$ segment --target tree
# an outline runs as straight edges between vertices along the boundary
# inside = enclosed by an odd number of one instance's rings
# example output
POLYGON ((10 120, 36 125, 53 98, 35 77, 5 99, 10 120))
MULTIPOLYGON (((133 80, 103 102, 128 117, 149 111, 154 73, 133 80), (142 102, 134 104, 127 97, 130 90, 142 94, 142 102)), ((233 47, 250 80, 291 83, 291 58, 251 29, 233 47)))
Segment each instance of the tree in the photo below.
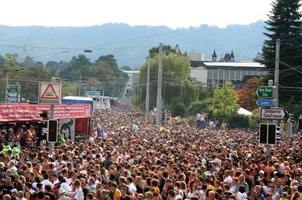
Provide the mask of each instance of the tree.
POLYGON ((292 91, 293 88, 302 87, 302 81, 301 77, 302 69, 301 63, 302 51, 302 38, 301 19, 302 15, 299 9, 301 5, 299 0, 275 0, 272 4, 272 9, 270 13, 269 18, 266 22, 265 28, 267 32, 263 34, 269 38, 264 41, 261 57, 259 61, 266 65, 273 72, 275 64, 276 44, 276 40, 280 39, 281 43, 280 52, 280 77, 279 81, 280 87, 279 100, 282 105, 294 96, 293 101, 297 104, 302 98, 301 92, 292 91))
POLYGON ((238 99, 235 91, 233 86, 228 82, 225 82, 224 86, 220 88, 218 87, 214 89, 212 100, 209 106, 209 110, 213 113, 213 117, 219 119, 221 119, 227 121, 232 115, 236 113, 239 107, 237 103, 238 99))
POLYGON ((50 82, 52 77, 56 77, 57 78, 59 77, 57 68, 51 68, 47 69, 42 63, 35 63, 35 64, 27 68, 26 68, 22 71, 22 75, 19 79, 19 80, 21 87, 21 97, 32 102, 37 102, 38 98, 39 82, 50 82))
POLYGON ((97 63, 101 61, 103 61, 109 64, 113 69, 117 69, 118 67, 116 60, 114 57, 114 55, 110 54, 108 55, 103 55, 98 58, 98 60, 96 60, 96 64, 97 63))
MULTIPOLYGON (((163 45, 163 46, 162 50, 164 55, 168 55, 172 53, 174 54, 178 54, 178 52, 169 45, 163 45)), ((155 57, 158 53, 159 51, 159 47, 154 47, 149 50, 149 54, 151 58, 155 57)))
POLYGON ((6 53, 3 62, 3 64, 1 64, 0 73, 1 77, 1 88, 5 88, 2 90, 0 90, 1 94, 1 99, 0 101, 4 101, 6 97, 4 96, 6 85, 5 79, 8 78, 8 84, 10 84, 13 82, 15 85, 17 81, 18 83, 19 77, 19 72, 21 69, 17 62, 18 54, 12 54, 6 53), (3 76, 3 79, 2 78, 3 76), (3 83, 2 81, 3 80, 3 83))
POLYGON ((241 107, 246 109, 250 111, 252 111, 257 108, 257 104, 254 102, 256 102, 258 97, 257 96, 256 91, 258 87, 264 84, 263 79, 264 81, 264 77, 254 77, 252 78, 247 80, 247 81, 246 85, 236 91, 236 92, 238 96, 238 102, 240 106, 241 107))
POLYGON ((126 65, 127 66, 123 66, 120 68, 126 71, 130 71, 134 70, 130 67, 126 65))
MULTIPOLYGON (((187 57, 167 51, 167 53, 163 54, 162 61, 163 59, 163 68, 162 72, 163 76, 162 83, 162 95, 163 109, 167 109, 172 112, 173 115, 175 113, 184 115, 185 110, 180 113, 178 112, 178 108, 182 107, 185 109, 193 102, 198 101, 199 91, 195 81, 189 79, 189 71, 190 63, 187 57)), ((156 107, 157 93, 158 64, 159 58, 158 54, 154 53, 150 60, 150 103, 149 108, 152 109, 156 107)), ((133 102, 137 106, 143 110, 145 108, 146 92, 147 68, 147 62, 142 66, 140 68, 140 73, 138 79, 138 87, 137 98, 133 98, 133 102)), ((156 47, 151 49, 157 49, 156 47)))

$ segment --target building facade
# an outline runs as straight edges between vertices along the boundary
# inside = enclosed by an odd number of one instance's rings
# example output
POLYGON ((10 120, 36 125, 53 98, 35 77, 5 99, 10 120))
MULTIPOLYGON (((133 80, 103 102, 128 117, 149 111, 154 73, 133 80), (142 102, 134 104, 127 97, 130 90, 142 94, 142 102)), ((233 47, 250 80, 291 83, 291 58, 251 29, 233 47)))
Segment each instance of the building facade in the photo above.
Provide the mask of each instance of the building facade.
POLYGON ((225 54, 225 56, 220 58, 217 62, 217 57, 215 49, 212 56, 212 61, 206 61, 200 60, 198 61, 190 58, 191 65, 190 72, 190 77, 194 78, 206 86, 222 86, 227 80, 235 85, 239 85, 244 83, 250 78, 255 77, 259 77, 268 75, 269 71, 266 66, 260 63, 256 62, 236 62, 235 57, 233 52, 225 54))

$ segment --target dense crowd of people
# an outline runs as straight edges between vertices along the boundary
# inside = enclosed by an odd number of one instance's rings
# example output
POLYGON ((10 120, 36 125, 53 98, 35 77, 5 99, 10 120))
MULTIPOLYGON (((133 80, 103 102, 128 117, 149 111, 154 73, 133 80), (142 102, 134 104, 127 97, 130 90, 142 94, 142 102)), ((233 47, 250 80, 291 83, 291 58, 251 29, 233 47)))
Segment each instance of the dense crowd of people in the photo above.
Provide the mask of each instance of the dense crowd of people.
POLYGON ((121 104, 111 109, 99 110, 95 113, 94 120, 95 132, 89 140, 74 142, 67 140, 65 144, 58 144, 53 147, 53 154, 49 156, 49 150, 46 144, 21 146, 19 151, 4 147, 0 154, 0 199, 7 200, 56 200, 144 200, 182 200, 187 199, 198 200, 231 199, 239 200, 248 199, 260 200, 265 199, 277 200, 282 199, 302 199, 302 162, 301 139, 299 134, 294 135, 287 144, 284 136, 270 147, 270 155, 267 154, 265 146, 259 143, 258 136, 255 131, 250 131, 222 129, 208 129, 204 123, 200 123, 202 128, 197 127, 184 119, 172 124, 168 124, 164 127, 155 124, 140 112, 129 106, 121 104))

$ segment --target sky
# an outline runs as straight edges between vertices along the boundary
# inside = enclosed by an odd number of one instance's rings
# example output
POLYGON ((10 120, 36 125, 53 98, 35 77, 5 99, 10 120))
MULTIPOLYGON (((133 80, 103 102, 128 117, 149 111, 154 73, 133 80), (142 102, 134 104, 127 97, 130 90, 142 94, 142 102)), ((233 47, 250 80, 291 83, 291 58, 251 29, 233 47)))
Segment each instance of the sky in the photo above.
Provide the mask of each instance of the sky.
POLYGON ((156 26, 166 26, 173 29, 180 28, 198 27, 205 24, 211 26, 217 26, 224 29, 227 25, 236 24, 246 25, 261 20, 267 20, 267 16, 271 10, 271 3, 275 0, 181 0, 122 0, 29 0, 6 0, 1 2, 0 21, 0 25, 15 26, 32 26, 65 27, 77 27, 101 25, 108 23, 124 23, 133 26, 139 25, 156 26))

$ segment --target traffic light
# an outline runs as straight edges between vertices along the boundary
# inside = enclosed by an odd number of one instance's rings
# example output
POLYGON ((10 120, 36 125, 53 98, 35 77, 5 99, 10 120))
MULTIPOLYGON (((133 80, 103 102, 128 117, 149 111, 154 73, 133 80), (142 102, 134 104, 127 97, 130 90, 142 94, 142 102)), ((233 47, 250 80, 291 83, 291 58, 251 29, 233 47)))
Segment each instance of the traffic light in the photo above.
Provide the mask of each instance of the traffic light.
POLYGON ((42 114, 41 112, 40 117, 42 117, 43 120, 48 120, 49 118, 49 111, 47 110, 42 110, 42 114))
POLYGON ((164 121, 165 119, 165 112, 163 110, 161 113, 161 121, 164 121))
POLYGON ((267 144, 267 124, 260 124, 259 127, 259 138, 260 144, 267 144))
POLYGON ((49 120, 48 123, 48 127, 47 142, 52 143, 57 143, 58 139, 58 121, 56 120, 49 120))
POLYGON ((299 119, 298 124, 298 129, 301 130, 302 130, 302 119, 299 119))
POLYGON ((269 125, 268 129, 269 133, 268 131, 268 144, 276 144, 276 130, 277 132, 276 127, 276 125, 274 124, 269 124, 268 127, 269 125))
POLYGON ((259 126, 259 142, 262 144, 276 144, 276 124, 271 124, 261 123, 259 126))
POLYGON ((291 114, 289 114, 288 123, 294 123, 295 119, 294 118, 294 114, 289 113, 291 114))

